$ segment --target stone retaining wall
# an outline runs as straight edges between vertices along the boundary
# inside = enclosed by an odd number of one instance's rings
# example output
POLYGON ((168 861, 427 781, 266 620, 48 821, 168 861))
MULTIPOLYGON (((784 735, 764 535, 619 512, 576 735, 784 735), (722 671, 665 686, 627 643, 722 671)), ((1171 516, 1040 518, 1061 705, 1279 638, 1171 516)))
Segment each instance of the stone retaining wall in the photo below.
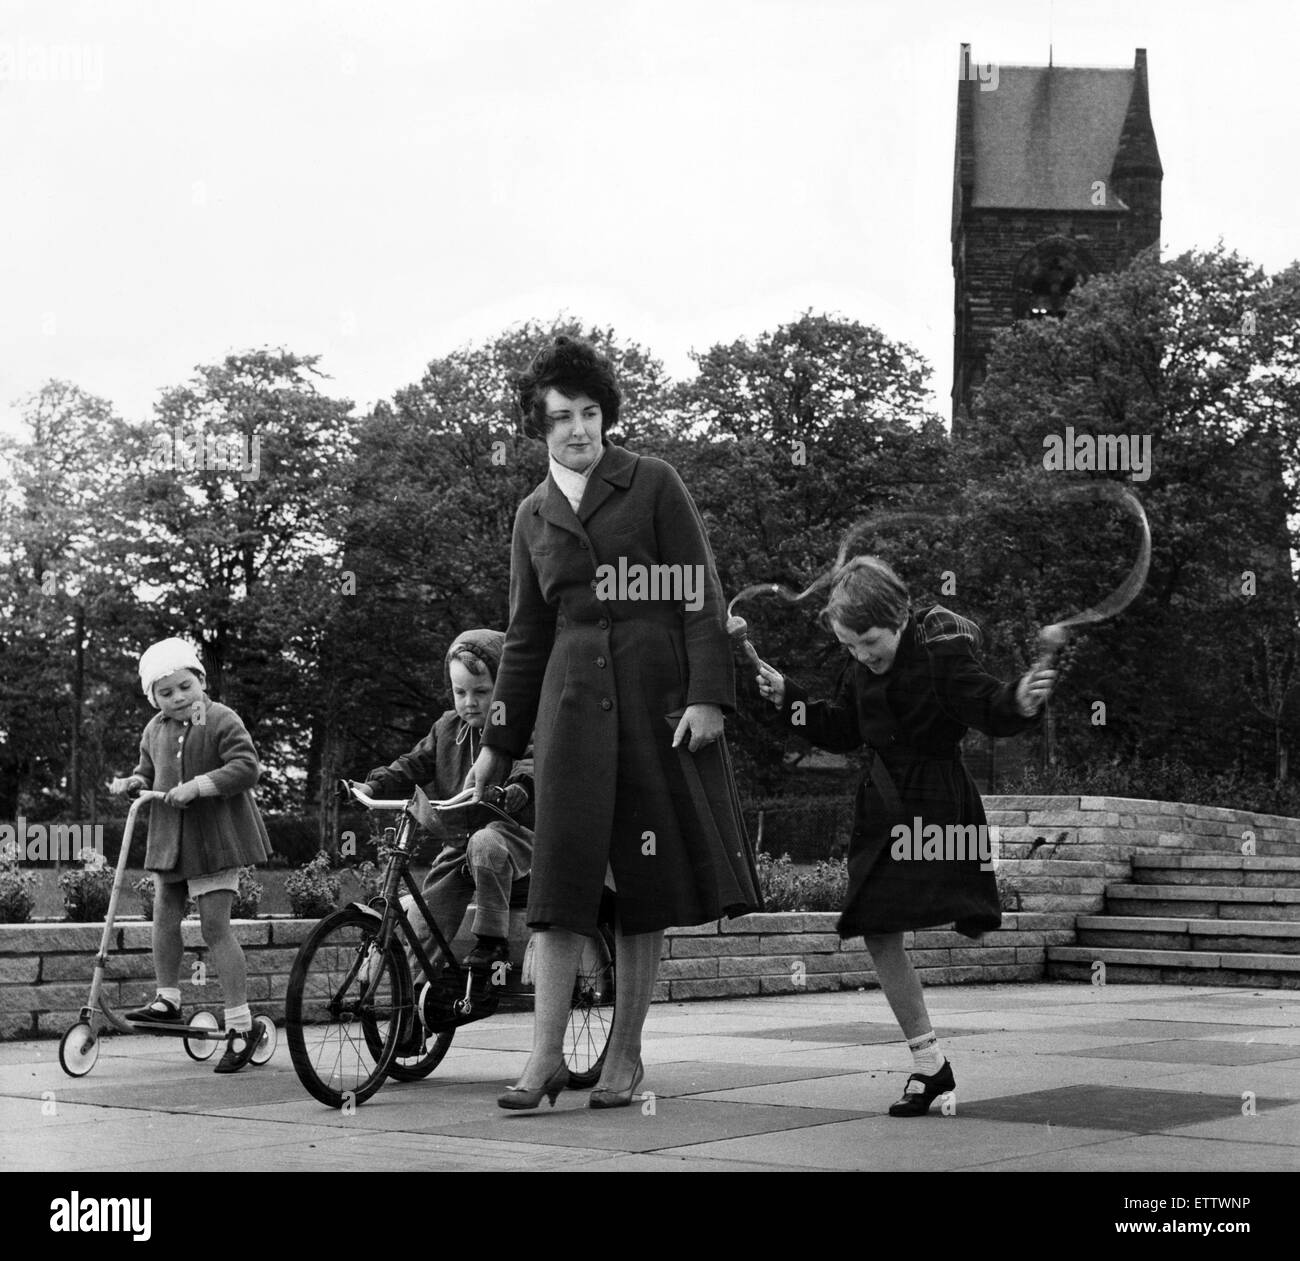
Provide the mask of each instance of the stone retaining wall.
MULTIPOLYGON (((1076 915, 1101 911, 1106 884, 1127 880, 1133 853, 1166 851, 1240 854, 1248 840, 1260 856, 1300 856, 1300 820, 1211 807, 1119 798, 989 796, 985 800, 990 822, 999 829, 998 877, 1014 891, 1019 909, 1005 913, 1003 927, 976 942, 944 929, 920 930, 905 937, 925 985, 1043 980, 1046 946, 1074 944, 1076 915)), ((655 998, 666 1001, 863 988, 877 984, 861 940, 842 942, 834 932, 835 913, 757 914, 737 920, 669 931, 655 998)), ((0 926, 0 1038, 57 1037, 73 1022, 86 999, 102 926, 42 923, 0 926)), ((255 1013, 281 1016, 288 974, 298 947, 314 921, 264 919, 234 924, 248 962, 250 1003, 255 1013)), ((115 926, 106 993, 119 1010, 145 1000, 154 988, 149 924, 127 921, 115 926)), ((185 921, 182 990, 185 1006, 221 1009, 220 986, 213 972, 197 985, 195 964, 207 960, 197 921, 185 921)))

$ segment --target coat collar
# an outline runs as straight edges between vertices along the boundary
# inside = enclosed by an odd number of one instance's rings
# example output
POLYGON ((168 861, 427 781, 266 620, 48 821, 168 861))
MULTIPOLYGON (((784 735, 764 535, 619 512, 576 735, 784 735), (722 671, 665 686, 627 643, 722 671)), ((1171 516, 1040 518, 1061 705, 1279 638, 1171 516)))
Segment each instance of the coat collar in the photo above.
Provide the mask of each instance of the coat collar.
POLYGON ((631 483, 635 467, 640 457, 612 443, 607 443, 605 453, 592 474, 576 515, 550 473, 533 494, 533 512, 553 524, 574 534, 582 535, 586 524, 599 507, 612 495, 615 489, 626 489, 631 483))

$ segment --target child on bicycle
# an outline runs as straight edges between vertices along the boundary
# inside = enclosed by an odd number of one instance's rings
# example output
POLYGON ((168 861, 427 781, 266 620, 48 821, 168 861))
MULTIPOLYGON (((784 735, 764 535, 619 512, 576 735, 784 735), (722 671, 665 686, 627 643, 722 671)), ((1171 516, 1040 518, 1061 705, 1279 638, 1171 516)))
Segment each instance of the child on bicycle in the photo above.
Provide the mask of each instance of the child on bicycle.
MULTIPOLYGON (((478 942, 463 963, 476 972, 489 971, 499 962, 509 963, 509 909, 512 883, 530 872, 532 855, 531 811, 533 794, 532 759, 526 752, 507 777, 504 808, 513 821, 493 821, 469 835, 455 835, 439 852, 421 890, 433 917, 450 942, 463 920, 472 896, 476 907, 472 928, 478 942)), ((369 795, 381 798, 407 794, 416 784, 435 801, 460 794, 480 750, 481 733, 489 717, 493 687, 506 635, 498 630, 474 629, 457 636, 444 659, 444 681, 454 706, 441 715, 423 740, 388 766, 371 770, 364 785, 369 795)), ((425 923, 411 923, 426 951, 433 937, 425 923)), ((408 896, 402 903, 410 919, 413 904, 408 896)))
POLYGON ((139 669, 142 691, 157 712, 146 726, 141 739, 139 761, 131 776, 113 779, 109 790, 117 795, 137 787, 167 793, 151 806, 145 865, 154 875, 155 891, 152 934, 157 993, 150 1003, 125 1015, 129 1021, 148 1024, 182 1024, 179 972, 183 953, 182 926, 187 894, 198 902, 202 935, 221 979, 227 1048, 213 1071, 233 1074, 248 1063, 258 1043, 247 998, 245 958, 229 924, 241 866, 269 858, 269 839, 251 792, 262 771, 253 741, 236 712, 205 697, 206 675, 191 644, 174 637, 152 644, 141 656, 139 669))

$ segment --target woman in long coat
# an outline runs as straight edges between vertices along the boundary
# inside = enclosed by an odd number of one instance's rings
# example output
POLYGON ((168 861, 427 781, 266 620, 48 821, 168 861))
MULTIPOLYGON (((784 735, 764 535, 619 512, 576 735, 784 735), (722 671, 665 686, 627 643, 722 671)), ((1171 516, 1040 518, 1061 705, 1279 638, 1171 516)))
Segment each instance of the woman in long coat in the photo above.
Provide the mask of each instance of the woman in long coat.
POLYGON ((914 1071, 891 1116, 921 1116, 937 1096, 954 1088, 953 1075, 932 1030, 920 982, 903 946, 903 932, 952 922, 957 931, 973 937, 999 926, 1001 917, 982 800, 961 759, 960 741, 971 726, 993 736, 1008 736, 1030 728, 1055 681, 1054 671, 1036 668, 1007 684, 986 673, 973 656, 982 636, 976 624, 939 606, 911 611, 907 589, 890 567, 874 557, 857 557, 835 577, 823 619, 851 656, 831 701, 811 701, 801 687, 764 662, 758 681, 760 692, 782 710, 788 728, 821 748, 844 753, 868 746, 868 769, 857 789, 849 858, 849 886, 838 929, 841 938, 863 936, 882 988, 913 1053, 914 1071))
POLYGON ((480 791, 494 783, 534 736, 536 823, 528 919, 537 936, 535 1047, 519 1084, 499 1100, 504 1107, 534 1107, 544 1092, 552 1101, 567 1079, 560 1050, 583 936, 595 935, 603 889, 615 890, 618 993, 613 1033, 592 1107, 628 1104, 642 1074, 641 1037, 667 926, 698 924, 760 908, 752 851, 743 824, 723 730, 723 715, 734 710, 734 676, 719 580, 701 517, 675 470, 663 461, 630 452, 605 440, 618 419, 619 395, 609 363, 586 344, 561 337, 540 352, 519 384, 526 423, 549 446, 551 475, 518 507, 512 539, 509 629, 474 781, 480 791))

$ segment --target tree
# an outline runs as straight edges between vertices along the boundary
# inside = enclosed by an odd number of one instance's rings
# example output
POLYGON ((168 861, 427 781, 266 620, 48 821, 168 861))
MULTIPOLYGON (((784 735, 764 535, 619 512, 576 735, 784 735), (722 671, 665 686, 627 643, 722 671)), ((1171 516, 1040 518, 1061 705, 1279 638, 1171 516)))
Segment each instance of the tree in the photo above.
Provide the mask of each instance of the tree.
POLYGON ((1053 706, 1066 721, 1061 740, 1067 757, 1145 758, 1170 753, 1202 767, 1260 767, 1281 757, 1280 725, 1294 726, 1295 583, 1290 564, 1300 448, 1300 375, 1295 334, 1300 305, 1295 267, 1273 279, 1222 247, 1162 263, 1151 251, 1122 272, 1095 277, 1077 291, 1063 319, 1021 323, 1003 333, 994 345, 971 436, 960 450, 967 479, 963 501, 971 544, 966 560, 973 587, 983 593, 987 614, 1013 643, 1029 644, 1034 627, 1091 604, 1133 561, 1133 529, 1112 511, 1063 501, 1059 489, 1101 475, 1130 483, 1146 505, 1153 533, 1153 562, 1145 594, 1121 619, 1085 636, 1053 706), (1149 468, 1071 471, 1049 467, 1052 444, 1117 434, 1149 451, 1149 468), (1269 714, 1269 729, 1261 729, 1256 710, 1269 714), (1104 723, 1089 719, 1102 703, 1104 723))

